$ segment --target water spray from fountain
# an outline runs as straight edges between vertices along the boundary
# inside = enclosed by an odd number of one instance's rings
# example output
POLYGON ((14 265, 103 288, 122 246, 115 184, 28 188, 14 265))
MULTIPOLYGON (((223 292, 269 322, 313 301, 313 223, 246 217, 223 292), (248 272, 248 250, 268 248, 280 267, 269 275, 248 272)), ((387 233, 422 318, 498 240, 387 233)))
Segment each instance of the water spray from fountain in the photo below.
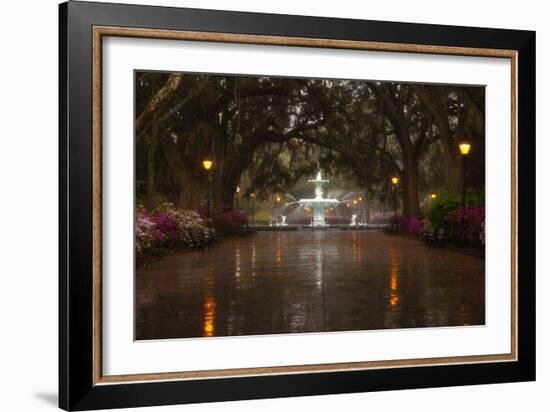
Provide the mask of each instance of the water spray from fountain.
POLYGON ((319 169, 315 178, 307 181, 315 185, 315 198, 311 199, 301 199, 297 202, 302 206, 311 208, 313 212, 312 226, 313 228, 320 227, 326 227, 325 212, 325 208, 329 206, 336 205, 340 203, 339 199, 323 198, 323 188, 329 181, 322 178, 321 170, 319 169))

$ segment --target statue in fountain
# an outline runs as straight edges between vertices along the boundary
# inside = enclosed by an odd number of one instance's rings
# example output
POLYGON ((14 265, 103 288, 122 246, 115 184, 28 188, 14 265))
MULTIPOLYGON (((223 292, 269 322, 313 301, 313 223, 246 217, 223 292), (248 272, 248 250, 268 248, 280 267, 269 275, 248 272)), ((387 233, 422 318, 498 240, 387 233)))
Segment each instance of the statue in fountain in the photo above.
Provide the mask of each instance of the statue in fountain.
POLYGON ((352 214, 350 226, 353 227, 357 226, 357 214, 352 214))
POLYGON ((303 206, 311 207, 313 213, 312 226, 313 228, 320 227, 326 227, 325 214, 325 208, 339 203, 338 199, 323 198, 323 188, 330 181, 322 179, 321 170, 319 169, 315 179, 308 180, 308 182, 313 183, 315 187, 315 198, 311 199, 301 199, 297 202, 303 206))
POLYGON ((282 226, 283 227, 289 225, 286 222, 287 216, 283 215, 281 215, 281 219, 280 226, 282 226))

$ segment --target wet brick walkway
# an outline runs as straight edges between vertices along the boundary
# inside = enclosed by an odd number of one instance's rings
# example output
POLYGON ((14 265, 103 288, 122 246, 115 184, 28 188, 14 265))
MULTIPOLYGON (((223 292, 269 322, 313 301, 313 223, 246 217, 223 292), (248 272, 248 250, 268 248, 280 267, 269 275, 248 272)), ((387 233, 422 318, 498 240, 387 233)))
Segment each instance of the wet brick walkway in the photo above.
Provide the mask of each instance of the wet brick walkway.
POLYGON ((345 231, 333 229, 327 230, 284 232, 260 232, 255 236, 223 240, 220 246, 203 252, 189 252, 166 258, 138 270, 136 278, 136 339, 148 339, 354 330, 469 325, 483 324, 485 320, 485 291, 484 260, 443 249, 427 247, 417 240, 370 231, 345 231))

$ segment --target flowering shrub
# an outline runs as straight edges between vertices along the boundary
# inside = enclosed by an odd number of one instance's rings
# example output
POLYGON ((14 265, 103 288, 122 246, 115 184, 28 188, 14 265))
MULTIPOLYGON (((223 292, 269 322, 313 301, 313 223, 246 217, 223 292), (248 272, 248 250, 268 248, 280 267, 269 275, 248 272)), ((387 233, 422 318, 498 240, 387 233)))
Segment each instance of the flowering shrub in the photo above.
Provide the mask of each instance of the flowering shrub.
POLYGON ((477 207, 469 206, 464 210, 461 208, 455 210, 447 211, 442 219, 436 221, 436 223, 428 218, 424 220, 423 224, 422 231, 429 232, 438 228, 443 228, 446 232, 446 238, 460 244, 467 244, 471 246, 485 247, 485 206, 477 207))
POLYGON ((143 208, 138 208, 136 216, 136 250, 139 257, 145 250, 152 249, 155 245, 163 243, 164 239, 164 234, 157 226, 155 217, 143 208))
POLYGON ((428 226, 424 226, 430 230, 441 228, 445 229, 445 236, 449 239, 461 244, 467 244, 473 246, 485 246, 485 218, 484 195, 483 191, 477 191, 468 187, 466 198, 467 207, 463 210, 461 196, 451 189, 445 189, 441 191, 437 198, 429 202, 427 213, 428 226))
POLYGON ((197 212, 178 209, 172 204, 168 203, 164 203, 157 208, 151 211, 146 210, 143 206, 138 207, 136 215, 136 250, 138 257, 146 253, 157 254, 161 254, 167 249, 178 247, 193 247, 192 230, 211 231, 206 226, 204 221, 197 212))
POLYGON ((397 222, 400 230, 414 235, 418 234, 423 225, 423 223, 420 219, 416 218, 410 218, 406 216, 401 214, 391 215, 390 219, 390 223, 397 222))
POLYGON ((215 227, 217 232, 222 235, 227 235, 236 234, 242 232, 242 229, 247 225, 248 221, 248 215, 245 211, 239 210, 231 210, 231 211, 219 213, 213 219, 213 223, 215 227))
POLYGON ((485 239, 485 232, 484 228, 485 216, 485 207, 466 207, 465 210, 459 209, 453 212, 449 212, 448 217, 449 222, 454 220, 458 232, 460 233, 463 240, 472 245, 484 245, 485 239))
POLYGON ((449 214, 454 212, 462 207, 462 203, 461 198, 458 193, 450 189, 446 189, 441 191, 436 199, 430 201, 427 212, 427 216, 431 224, 435 228, 444 228, 449 233, 454 232, 456 228, 454 219, 449 219, 450 215, 449 214))
POLYGON ((406 229, 407 227, 407 232, 408 232, 415 235, 421 230, 423 224, 421 220, 417 218, 410 218, 409 220, 408 218, 406 229))
MULTIPOLYGON (((351 222, 351 216, 347 216, 343 215, 345 216, 326 216, 325 219, 326 223, 334 225, 335 224, 350 224, 351 222)), ((309 218, 309 223, 311 222, 311 218, 309 218)))

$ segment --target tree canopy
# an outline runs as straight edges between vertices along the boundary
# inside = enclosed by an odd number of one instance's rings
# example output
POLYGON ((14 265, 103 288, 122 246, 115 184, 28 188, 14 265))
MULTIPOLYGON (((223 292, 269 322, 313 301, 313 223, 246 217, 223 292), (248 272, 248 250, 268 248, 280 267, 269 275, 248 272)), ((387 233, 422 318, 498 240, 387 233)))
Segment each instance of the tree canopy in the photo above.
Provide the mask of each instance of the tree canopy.
POLYGON ((206 157, 213 162, 211 177, 213 208, 219 210, 232 208, 236 187, 241 185, 247 194, 265 198, 288 190, 305 175, 311 175, 319 165, 328 174, 342 176, 361 188, 377 201, 387 197, 392 174, 399 176, 403 214, 418 218, 420 199, 425 192, 446 186, 460 190, 464 184, 479 188, 484 186, 484 111, 485 91, 483 87, 417 84, 355 80, 301 79, 267 76, 230 76, 177 73, 138 72, 136 76, 136 169, 138 200, 153 206, 161 199, 168 200, 185 209, 200 209, 206 175, 201 163, 206 157), (474 165, 463 183, 457 140, 467 138, 474 141, 470 162, 474 165))

